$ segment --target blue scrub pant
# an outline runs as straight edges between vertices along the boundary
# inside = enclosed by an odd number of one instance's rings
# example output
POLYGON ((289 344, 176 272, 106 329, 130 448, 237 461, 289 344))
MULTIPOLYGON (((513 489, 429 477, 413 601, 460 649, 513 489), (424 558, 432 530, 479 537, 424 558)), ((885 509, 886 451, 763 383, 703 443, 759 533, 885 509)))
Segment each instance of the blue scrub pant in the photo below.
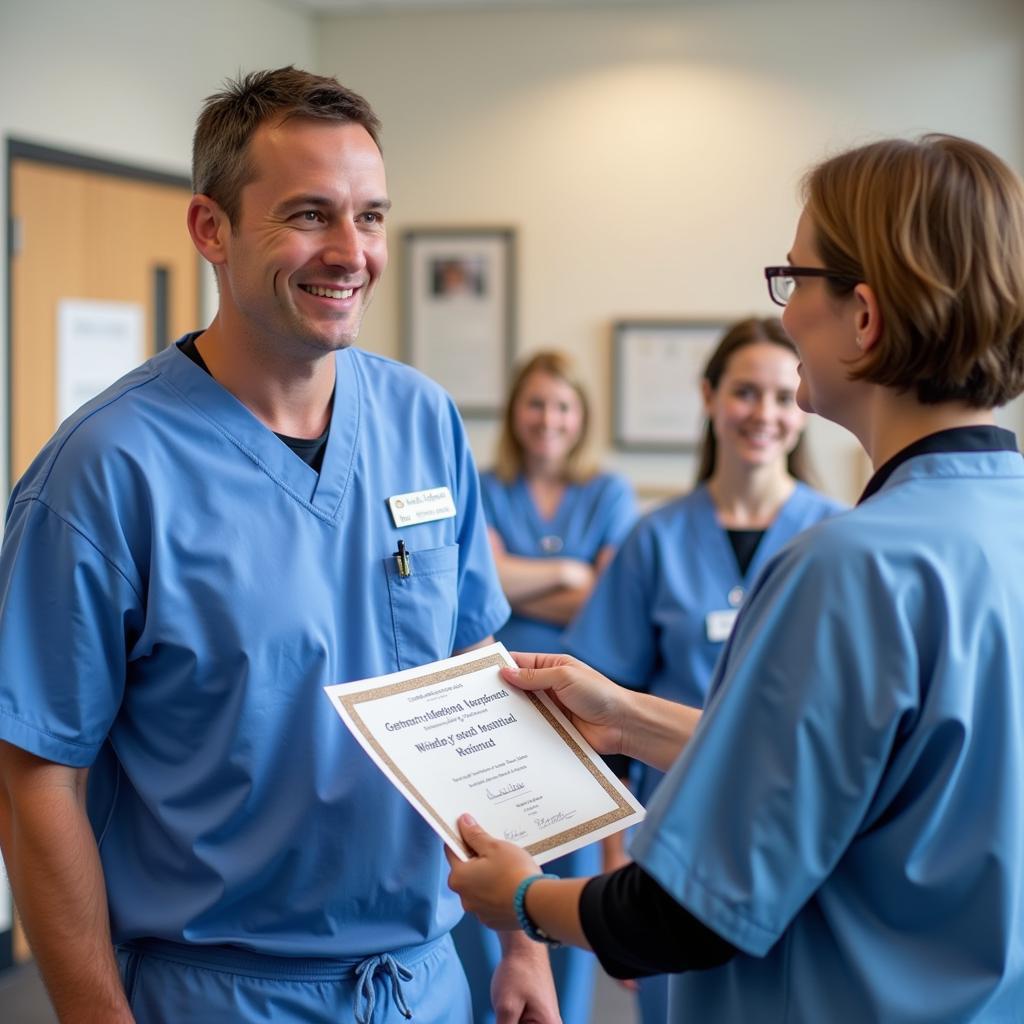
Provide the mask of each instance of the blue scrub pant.
MULTIPOLYGON (((466 973, 472 995, 474 1024, 496 1024, 490 997, 490 980, 501 954, 499 941, 493 931, 481 925, 473 915, 467 914, 451 933, 466 973)), ((594 984, 597 961, 592 953, 572 947, 562 947, 551 950, 551 963, 563 1024, 590 1024, 594 984)), ((594 875, 600 871, 600 844, 596 843, 544 865, 544 870, 568 878, 594 875)))
POLYGON ((657 975, 651 977, 639 979, 638 1005, 640 1013, 641 1024, 665 1024, 668 1018, 668 991, 669 975, 657 975))
POLYGON ((269 956, 226 946, 208 947, 149 940, 130 943, 117 949, 117 958, 125 990, 137 1024, 257 1024, 407 1024, 411 1013, 415 1024, 470 1024, 471 1008, 468 985, 449 935, 430 943, 354 960, 303 959, 269 956))

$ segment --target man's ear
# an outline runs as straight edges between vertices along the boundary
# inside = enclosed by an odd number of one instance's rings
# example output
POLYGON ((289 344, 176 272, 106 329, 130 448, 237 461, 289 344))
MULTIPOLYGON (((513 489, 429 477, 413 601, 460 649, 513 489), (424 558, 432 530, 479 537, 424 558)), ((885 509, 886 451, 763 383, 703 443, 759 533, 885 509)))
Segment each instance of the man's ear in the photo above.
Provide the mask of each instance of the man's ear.
POLYGON ((227 263, 227 239, 231 232, 231 226, 226 214, 216 201, 205 195, 196 194, 190 202, 187 214, 187 227, 194 244, 202 257, 215 266, 227 263))
POLYGON ((855 285, 853 296, 855 305, 854 312, 857 348, 863 353, 869 352, 879 340, 882 334, 883 324, 881 312, 877 297, 870 285, 863 283, 855 285))

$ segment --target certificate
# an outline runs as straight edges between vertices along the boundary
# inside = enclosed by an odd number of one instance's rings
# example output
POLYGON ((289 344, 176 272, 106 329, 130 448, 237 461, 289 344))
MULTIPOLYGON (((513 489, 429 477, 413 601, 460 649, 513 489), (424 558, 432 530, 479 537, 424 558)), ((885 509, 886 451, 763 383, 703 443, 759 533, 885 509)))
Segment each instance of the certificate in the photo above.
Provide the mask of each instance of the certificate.
POLYGON ((457 816, 469 812, 490 833, 520 845, 542 864, 641 821, 645 812, 545 692, 523 692, 503 682, 498 669, 515 665, 502 644, 498 643, 448 659, 373 679, 324 687, 333 705, 362 747, 460 859, 472 856, 458 833, 457 816))

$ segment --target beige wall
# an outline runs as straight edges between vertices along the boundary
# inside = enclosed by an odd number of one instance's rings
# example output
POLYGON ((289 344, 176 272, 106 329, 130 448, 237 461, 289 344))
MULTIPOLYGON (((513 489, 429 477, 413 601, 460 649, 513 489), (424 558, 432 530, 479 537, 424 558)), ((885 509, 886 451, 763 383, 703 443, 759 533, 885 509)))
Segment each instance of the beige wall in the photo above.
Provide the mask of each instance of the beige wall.
MULTIPOLYGON (((796 184, 805 166, 833 150, 882 135, 937 130, 966 134, 996 149, 1020 170, 1024 165, 1024 8, 1014 0, 863 0, 853 3, 728 1, 655 7, 635 3, 620 11, 546 10, 325 18, 317 34, 318 67, 366 93, 383 117, 385 153, 394 200, 392 259, 402 227, 417 225, 515 224, 520 242, 520 351, 555 344, 577 353, 599 402, 596 427, 600 446, 609 443, 610 325, 617 318, 723 316, 772 312, 760 271, 765 264, 784 262, 797 213, 796 184)), ((811 438, 829 491, 852 498, 865 470, 852 438, 828 424, 817 423, 811 438)), ((693 470, 689 458, 608 454, 608 460, 643 486, 683 486, 693 470)), ((393 355, 398 352, 398 274, 389 275, 362 333, 365 345, 393 355)), ((479 457, 489 460, 494 430, 470 425, 479 457)))

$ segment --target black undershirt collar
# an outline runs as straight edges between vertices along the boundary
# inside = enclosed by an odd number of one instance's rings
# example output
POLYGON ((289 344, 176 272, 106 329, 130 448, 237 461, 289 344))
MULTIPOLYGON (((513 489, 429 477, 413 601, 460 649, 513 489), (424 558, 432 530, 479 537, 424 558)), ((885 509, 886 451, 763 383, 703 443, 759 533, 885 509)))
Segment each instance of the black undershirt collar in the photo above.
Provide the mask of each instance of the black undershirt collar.
MULTIPOLYGON (((309 466, 319 473, 322 465, 330 428, 330 423, 319 437, 310 439, 293 437, 275 432, 275 435, 309 466)), ((196 344, 197 335, 190 335, 177 347, 203 370, 212 377, 212 375, 196 344)))
POLYGON ((859 500, 858 505, 879 491, 895 470, 903 463, 916 456, 939 453, 1013 451, 1018 451, 1015 435, 1011 431, 991 425, 981 425, 946 429, 917 440, 890 458, 873 474, 859 500))
POLYGON ((745 576, 753 560, 759 545, 765 534, 766 530, 743 530, 729 529, 727 535, 729 540, 741 574, 745 576))

